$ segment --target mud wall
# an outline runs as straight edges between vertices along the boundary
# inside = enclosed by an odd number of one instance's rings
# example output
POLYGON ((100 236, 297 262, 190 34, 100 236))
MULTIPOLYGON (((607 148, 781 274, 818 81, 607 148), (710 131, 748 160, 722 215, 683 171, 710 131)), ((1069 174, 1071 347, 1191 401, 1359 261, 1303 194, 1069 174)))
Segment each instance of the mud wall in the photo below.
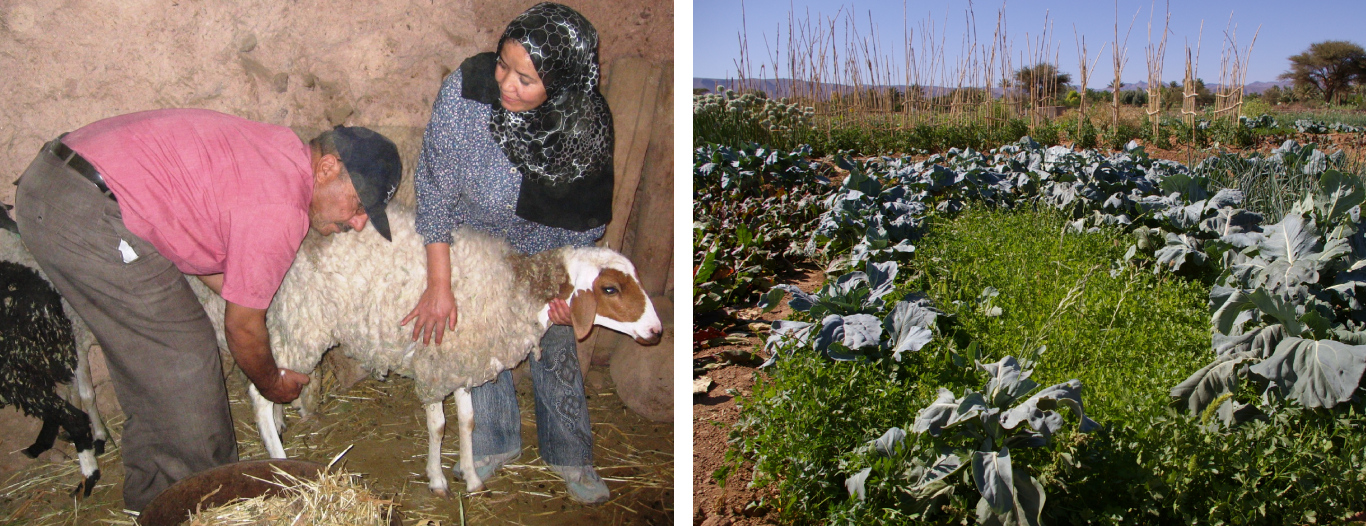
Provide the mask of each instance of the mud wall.
MULTIPOLYGON (((0 131, 0 202, 13 203, 14 181, 46 141, 97 119, 136 111, 172 107, 206 108, 303 130, 322 129, 338 123, 391 128, 425 127, 441 79, 468 55, 491 49, 508 21, 536 2, 525 0, 354 1, 350 2, 251 0, 232 2, 201 0, 1 0, 0 9, 0 131)), ((599 29, 603 64, 631 54, 664 61, 672 56, 673 6, 670 0, 561 0, 582 12, 599 29)))

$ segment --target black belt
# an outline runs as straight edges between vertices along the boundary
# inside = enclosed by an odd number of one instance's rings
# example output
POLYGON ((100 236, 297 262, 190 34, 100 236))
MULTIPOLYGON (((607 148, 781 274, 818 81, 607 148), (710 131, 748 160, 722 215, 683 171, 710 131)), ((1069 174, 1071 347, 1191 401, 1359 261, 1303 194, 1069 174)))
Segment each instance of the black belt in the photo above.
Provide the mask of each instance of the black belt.
POLYGON ((71 168, 90 181, 106 196, 112 200, 117 201, 114 195, 107 186, 94 166, 73 150, 63 143, 60 138, 47 144, 46 149, 55 156, 62 160, 64 164, 71 168))

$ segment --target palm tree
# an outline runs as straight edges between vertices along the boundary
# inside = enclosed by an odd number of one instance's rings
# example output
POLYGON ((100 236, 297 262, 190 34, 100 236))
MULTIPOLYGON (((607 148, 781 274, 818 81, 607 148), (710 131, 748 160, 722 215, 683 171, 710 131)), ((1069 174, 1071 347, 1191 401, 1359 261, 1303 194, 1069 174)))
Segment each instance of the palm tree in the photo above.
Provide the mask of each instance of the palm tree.
POLYGON ((1060 73, 1054 65, 1046 63, 1039 63, 1035 65, 1022 68, 1016 71, 1013 76, 1013 81, 1002 82, 1009 87, 1013 87, 1021 90, 1032 99, 1051 104, 1071 80, 1070 74, 1060 73))

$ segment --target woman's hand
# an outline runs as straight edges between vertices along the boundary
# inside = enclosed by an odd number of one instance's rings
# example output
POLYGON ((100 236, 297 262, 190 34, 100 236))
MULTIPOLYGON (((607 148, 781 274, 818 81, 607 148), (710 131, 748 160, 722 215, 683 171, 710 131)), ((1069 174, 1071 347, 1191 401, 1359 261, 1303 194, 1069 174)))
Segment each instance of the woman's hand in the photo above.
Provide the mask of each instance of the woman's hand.
POLYGON ((430 343, 434 337, 435 341, 438 345, 442 342, 444 330, 454 330, 458 319, 458 311, 452 291, 449 287, 435 287, 429 286, 424 292, 417 305, 399 324, 403 327, 416 318, 417 322, 414 326, 412 340, 417 341, 420 336, 424 345, 430 343))
POLYGON ((444 330, 454 330, 458 319, 457 305, 451 287, 450 245, 446 243, 432 243, 426 245, 427 263, 427 287, 414 309, 401 320, 400 326, 406 326, 411 320, 418 320, 413 329, 413 340, 417 341, 420 336, 425 346, 434 338, 438 346, 442 341, 444 330))
POLYGON ((565 300, 558 298, 554 298, 548 304, 549 311, 548 314, 551 323, 561 325, 572 325, 572 314, 569 305, 565 300))

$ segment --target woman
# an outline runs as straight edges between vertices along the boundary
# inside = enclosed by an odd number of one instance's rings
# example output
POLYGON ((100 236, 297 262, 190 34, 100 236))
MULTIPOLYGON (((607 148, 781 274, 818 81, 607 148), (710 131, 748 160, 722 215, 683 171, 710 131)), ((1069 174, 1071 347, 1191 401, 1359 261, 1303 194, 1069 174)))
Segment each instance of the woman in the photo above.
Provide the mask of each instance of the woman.
MULTIPOLYGON (((401 323, 415 320, 413 338, 441 342, 443 330, 456 328, 458 309, 451 292, 449 243, 453 229, 465 224, 506 238, 517 249, 527 254, 563 246, 589 246, 600 237, 611 216, 613 177, 611 114, 598 88, 597 32, 582 15, 563 5, 542 2, 512 20, 500 39, 497 53, 483 53, 470 58, 446 78, 434 106, 414 178, 418 201, 417 230, 426 243, 428 279, 425 295, 401 323)), ((552 325, 541 339, 541 359, 530 359, 536 401, 537 433, 542 459, 567 481, 570 497, 585 503, 601 503, 609 497, 608 489, 592 467, 592 439, 577 352, 567 304, 558 299, 550 305, 552 325)), ((473 439, 477 473, 486 481, 502 464, 520 455, 520 421, 511 373, 506 371, 494 382, 471 389, 476 421, 473 439)))

